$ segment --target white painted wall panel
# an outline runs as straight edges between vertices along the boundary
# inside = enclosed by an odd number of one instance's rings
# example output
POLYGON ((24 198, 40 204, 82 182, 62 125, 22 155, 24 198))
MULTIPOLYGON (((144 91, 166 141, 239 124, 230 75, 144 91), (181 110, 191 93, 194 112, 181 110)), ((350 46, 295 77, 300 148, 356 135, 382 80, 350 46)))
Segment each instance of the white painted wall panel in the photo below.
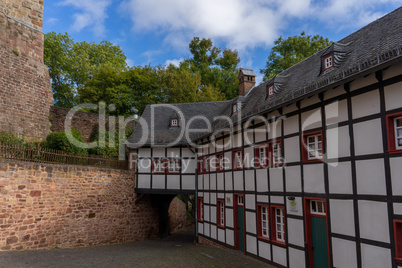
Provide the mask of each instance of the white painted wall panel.
POLYGON ((269 169, 270 177, 270 191, 283 191, 283 172, 282 168, 271 168, 269 169))
POLYGON ((205 174, 203 175, 204 181, 203 185, 204 189, 204 190, 208 190, 210 189, 209 184, 209 174, 205 174))
POLYGON ((324 100, 326 100, 343 95, 346 93, 343 86, 340 86, 334 89, 326 90, 328 91, 324 92, 324 100))
POLYGON ((186 148, 182 148, 182 156, 185 157, 195 157, 195 155, 190 149, 186 148))
POLYGON ((193 175, 183 175, 182 178, 182 189, 185 190, 194 190, 195 188, 195 176, 193 175))
POLYGON ((203 184, 204 180, 204 175, 198 175, 198 189, 200 190, 204 190, 203 184))
POLYGON ((204 234, 204 224, 199 222, 198 223, 198 230, 199 234, 204 234))
MULTIPOLYGON (((210 222, 216 224, 217 222, 217 208, 213 206, 211 206, 210 209, 210 222)), ((212 201, 212 193, 211 195, 211 204, 216 204, 216 199, 215 197, 215 202, 212 201)))
POLYGON ((285 167, 286 183, 286 191, 289 192, 301 192, 301 170, 300 166, 288 166, 290 167, 285 167))
POLYGON ((217 198, 221 199, 225 199, 225 194, 223 193, 217 193, 217 198))
POLYGON ((248 211, 247 210, 245 215, 246 217, 246 232, 252 233, 253 234, 257 234, 256 227, 256 213, 250 212, 248 211))
POLYGON ((338 163, 329 163, 328 165, 329 183, 329 191, 330 193, 341 194, 352 194, 353 192, 352 173, 351 167, 351 163, 349 162, 340 162, 338 163))
POLYGON ((151 159, 139 159, 138 162, 138 172, 141 173, 151 173, 152 162, 151 159))
POLYGON ((210 202, 210 192, 205 192, 204 195, 204 204, 209 204, 210 202))
POLYGON ((354 213, 353 200, 330 200, 331 222, 331 226, 333 234, 334 233, 352 236, 355 236, 354 217, 354 213))
POLYGON ((402 63, 398 63, 400 64, 396 64, 385 70, 383 70, 383 79, 385 80, 401 74, 402 67, 402 63))
POLYGON ((355 80, 350 83, 350 90, 353 91, 369 85, 374 84, 378 82, 376 78, 375 79, 375 74, 372 74, 367 77, 360 79, 355 80))
POLYGON ((209 238, 210 234, 210 224, 206 223, 204 223, 204 235, 208 236, 209 238))
POLYGON ((180 189, 180 176, 178 175, 168 175, 167 178, 167 189, 180 189))
POLYGON ((391 158, 390 161, 391 173, 392 187, 393 195, 402 195, 402 175, 401 177, 402 171, 402 157, 397 157, 395 158, 391 158))
POLYGON ((269 196, 267 195, 257 195, 257 203, 269 203, 269 196))
POLYGON ((378 90, 374 90, 369 92, 352 97, 352 113, 353 119, 354 119, 375 114, 380 112, 380 101, 379 92, 378 90))
POLYGON ((272 244, 273 256, 273 262, 283 265, 283 266, 287 266, 286 249, 284 248, 273 245, 272 244))
POLYGON ((252 254, 257 255, 257 241, 256 237, 251 237, 253 236, 246 235, 246 248, 247 252, 252 253, 252 254))
POLYGON ((232 172, 225 172, 225 190, 228 191, 232 191, 233 189, 232 172))
POLYGON ((231 230, 226 229, 226 243, 231 246, 234 246, 234 232, 235 231, 231 230))
POLYGON ((259 127, 255 129, 255 141, 256 143, 264 141, 266 141, 267 138, 266 137, 267 127, 265 126, 261 126, 263 127, 259 127))
POLYGON ((167 156, 170 157, 174 158, 175 157, 180 158, 180 148, 167 148, 167 156))
POLYGON ((268 179, 267 170, 265 169, 259 169, 257 170, 256 171, 256 184, 257 182, 256 189, 257 187, 256 191, 259 192, 264 192, 268 191, 268 179))
POLYGON ((226 208, 225 211, 226 213, 225 218, 225 222, 227 227, 232 227, 232 228, 234 227, 234 223, 233 220, 234 214, 233 209, 229 208, 226 208))
POLYGON ((376 119, 355 124, 354 125, 354 135, 355 149, 356 155, 363 155, 379 153, 383 153, 383 148, 381 126, 381 119, 376 119))
POLYGON ((217 190, 224 190, 224 173, 217 173, 217 190))
POLYGON ((304 189, 306 193, 325 193, 324 173, 323 168, 323 164, 314 164, 312 165, 305 165, 304 168, 304 189))
POLYGON ((295 136, 295 137, 285 139, 284 142, 285 159, 285 163, 299 162, 300 160, 300 138, 299 136, 295 136))
POLYGON ((182 173, 186 174, 190 173, 193 174, 195 173, 196 165, 196 160, 194 159, 183 159, 181 162, 182 173))
POLYGON ((349 157, 350 155, 350 143, 349 126, 343 126, 343 127, 328 129, 327 132, 327 140, 326 149, 324 148, 326 151, 328 160, 329 159, 335 159, 343 157, 349 157))
POLYGON ((322 126, 321 108, 317 108, 303 113, 302 114, 302 131, 303 131, 320 127, 322 126))
POLYGON ((294 104, 291 104, 283 108, 283 113, 286 114, 293 112, 297 110, 298 110, 296 103, 292 103, 294 104))
POLYGON ((255 191, 255 182, 254 171, 252 170, 246 170, 245 173, 245 190, 248 191, 255 191))
POLYGON ((152 149, 153 151, 153 157, 163 157, 167 156, 165 154, 165 148, 154 148, 152 149))
POLYGON ((258 241, 259 255, 261 257, 268 260, 271 260, 271 252, 270 248, 271 248, 270 244, 267 243, 262 241, 258 241))
POLYGON ((153 175, 152 180, 152 188, 155 189, 165 189, 165 175, 153 175))
POLYGON ((357 266, 356 245, 356 243, 352 241, 349 241, 336 238, 332 238, 332 247, 333 259, 334 267, 341 267, 356 268, 357 266))
POLYGON ((225 243, 225 229, 222 229, 218 228, 218 240, 224 243, 225 243))
POLYGON ((284 135, 287 135, 299 132, 299 126, 298 121, 299 116, 297 115, 294 116, 285 118, 284 121, 284 135))
POLYGON ((360 233, 361 237, 373 240, 378 241, 389 243, 390 241, 389 236, 388 219, 387 204, 384 202, 367 201, 363 200, 358 200, 359 211, 359 215, 360 233))
POLYGON ((211 225, 211 231, 210 235, 212 239, 218 239, 217 234, 217 227, 213 225, 211 225))
POLYGON ((325 106, 325 110, 326 122, 327 125, 339 123, 348 120, 348 115, 347 100, 340 100, 342 101, 337 101, 325 106))
POLYGON ((314 95, 314 96, 304 99, 300 102, 300 106, 302 109, 309 106, 313 105, 320 102, 320 98, 319 100, 318 95, 314 95))
POLYGON ((250 145, 254 144, 254 141, 253 130, 248 130, 246 131, 245 132, 244 137, 244 141, 245 145, 250 145))
POLYGON ((245 197, 245 205, 246 209, 250 209, 254 210, 257 208, 255 207, 256 201, 256 196, 252 194, 246 194, 245 197))
POLYGON ((304 233, 303 222, 304 221, 295 219, 289 218, 287 220, 288 228, 287 226, 288 232, 288 241, 289 243, 297 246, 304 247, 304 243, 305 239, 304 238, 304 233))
MULTIPOLYGON (((217 205, 217 194, 212 192, 210 194, 210 204, 217 205)), ((216 208, 215 211, 216 213, 216 208)))
POLYGON ((219 139, 217 136, 217 139, 215 143, 216 145, 216 152, 219 152, 223 151, 224 148, 223 143, 223 139, 219 139))
POLYGON ((394 214, 397 215, 402 215, 402 203, 394 203, 393 206, 394 210, 394 214))
MULTIPOLYGON (((209 199, 208 195, 205 195, 204 198, 204 217, 204 221, 210 221, 210 207, 209 205, 205 205, 205 204, 209 202, 210 201, 206 199, 209 199)), ((204 234, 209 235, 209 231, 207 234, 207 232, 204 234)), ((205 224, 204 222, 205 226, 206 228, 207 226, 206 222, 205 224)))
POLYGON ((151 157, 151 149, 149 148, 139 148, 138 151, 139 156, 142 157, 151 157))
POLYGON ((278 204, 284 204, 284 197, 280 196, 272 196, 270 197, 271 203, 278 204))
POLYGON ((305 268, 305 252, 297 249, 291 248, 289 248, 289 267, 292 268, 305 268))
POLYGON ((268 127, 268 139, 277 139, 281 137, 282 133, 281 129, 282 125, 282 120, 280 120, 269 124, 268 127))
POLYGON ((233 135, 233 147, 236 148, 241 147, 242 145, 242 134, 240 133, 241 134, 237 134, 233 135))
POLYGON ((362 242, 361 246, 362 258, 362 267, 367 268, 392 267, 392 260, 391 253, 390 249, 382 248, 370 245, 364 244, 362 242))
POLYGON ((286 197, 287 207, 287 214, 295 215, 299 216, 303 216, 304 212, 303 211, 302 201, 303 202, 301 197, 295 197, 295 200, 291 202, 297 202, 296 203, 296 205, 297 211, 291 211, 290 203, 291 201, 286 197))
POLYGON ((386 105, 386 110, 390 110, 399 108, 402 106, 401 102, 402 98, 402 84, 400 81, 399 83, 393 84, 384 88, 385 97, 386 105))
POLYGON ((244 190, 243 177, 243 171, 235 171, 234 173, 233 171, 234 181, 234 190, 237 191, 242 191, 244 190))
POLYGON ((217 184, 216 181, 216 175, 217 174, 213 173, 211 174, 210 175, 210 189, 212 190, 216 190, 217 185, 215 184, 217 184))
POLYGON ((232 169, 232 152, 226 152, 225 151, 224 156, 225 169, 232 169))
POLYGON ((246 168, 253 167, 253 163, 252 162, 254 158, 254 148, 252 147, 246 147, 244 150, 244 167, 246 168))
POLYGON ((356 170, 357 186, 357 190, 358 194, 386 195, 385 174, 384 164, 384 160, 380 159, 375 159, 371 160, 366 160, 356 161, 356 170))
POLYGON ((211 154, 216 152, 216 148, 215 143, 214 141, 210 143, 209 146, 209 151, 211 154))
POLYGON ((141 188, 150 189, 151 185, 151 176, 149 175, 138 175, 137 184, 137 188, 141 188))

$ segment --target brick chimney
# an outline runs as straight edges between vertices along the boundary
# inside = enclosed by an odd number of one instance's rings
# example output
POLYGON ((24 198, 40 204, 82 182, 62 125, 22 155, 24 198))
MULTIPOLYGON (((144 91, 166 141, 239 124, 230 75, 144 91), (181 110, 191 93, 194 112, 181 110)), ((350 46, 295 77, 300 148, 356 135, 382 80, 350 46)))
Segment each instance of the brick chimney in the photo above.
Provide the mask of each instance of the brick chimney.
POLYGON ((238 75, 239 81, 239 94, 240 96, 244 96, 255 86, 256 80, 256 76, 253 71, 254 70, 250 69, 240 68, 239 73, 239 77, 238 75))

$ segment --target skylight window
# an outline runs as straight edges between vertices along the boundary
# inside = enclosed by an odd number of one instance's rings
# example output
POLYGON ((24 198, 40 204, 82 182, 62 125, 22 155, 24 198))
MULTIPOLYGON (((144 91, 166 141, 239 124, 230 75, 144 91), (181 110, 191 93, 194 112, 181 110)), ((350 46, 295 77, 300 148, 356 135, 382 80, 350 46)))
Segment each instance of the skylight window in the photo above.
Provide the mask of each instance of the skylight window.
POLYGON ((327 70, 333 67, 333 55, 330 55, 324 58, 324 70, 327 70))

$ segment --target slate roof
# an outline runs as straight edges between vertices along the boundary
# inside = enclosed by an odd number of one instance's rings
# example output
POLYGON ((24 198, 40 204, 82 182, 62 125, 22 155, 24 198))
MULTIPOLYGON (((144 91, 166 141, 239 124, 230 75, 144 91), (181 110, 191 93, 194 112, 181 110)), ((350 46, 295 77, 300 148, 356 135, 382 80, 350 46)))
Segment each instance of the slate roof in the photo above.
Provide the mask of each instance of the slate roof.
MULTIPOLYGON (((284 71, 275 77, 256 86, 244 97, 238 97, 230 101, 215 103, 198 103, 188 104, 190 109, 183 110, 186 118, 200 114, 204 115, 209 118, 217 115, 235 118, 232 114, 232 105, 239 101, 241 105, 242 121, 253 116, 274 110, 315 94, 340 85, 344 83, 386 67, 390 65, 392 61, 399 60, 402 56, 402 7, 401 7, 368 25, 284 71), (334 52, 334 67, 323 72, 322 57, 334 52), (275 93, 273 97, 267 98, 266 87, 273 84, 275 93), (214 107, 208 110, 207 106, 214 107)), ((173 136, 162 124, 155 131, 167 140, 171 140, 173 136)), ((213 131, 229 126, 227 120, 216 120, 213 124, 213 131)), ((200 139, 210 133, 200 133, 192 136, 193 139, 200 139)), ((144 111, 142 117, 147 118, 148 114, 144 111)), ((132 136, 138 136, 137 129, 132 136)), ((168 120, 160 118, 161 122, 168 120)), ((136 140, 130 138, 130 142, 136 140)))
POLYGON ((252 69, 240 68, 239 71, 240 73, 240 71, 243 72, 244 75, 252 76, 256 76, 253 70, 252 69))

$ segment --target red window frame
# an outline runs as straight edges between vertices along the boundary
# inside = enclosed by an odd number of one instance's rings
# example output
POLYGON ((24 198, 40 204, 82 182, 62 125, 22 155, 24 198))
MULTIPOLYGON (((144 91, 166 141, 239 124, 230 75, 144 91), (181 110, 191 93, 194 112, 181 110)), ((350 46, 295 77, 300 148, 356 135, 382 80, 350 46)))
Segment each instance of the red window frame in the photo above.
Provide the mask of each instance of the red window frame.
POLYGON ((232 151, 232 166, 233 170, 239 170, 243 169, 244 165, 243 160, 244 162, 243 153, 243 149, 237 149, 232 151), (237 167, 237 162, 235 161, 236 159, 236 154, 239 152, 241 152, 241 167, 237 167))
POLYGON ((269 205, 259 204, 257 204, 257 237, 259 240, 270 241, 271 236, 270 235, 271 228, 270 223, 271 223, 270 214, 270 210, 269 205), (268 237, 264 236, 263 235, 262 217, 262 213, 261 209, 264 208, 266 208, 267 212, 267 224, 266 229, 267 227, 267 233, 268 237))
POLYGON ((278 245, 282 246, 286 246, 286 223, 285 221, 286 217, 285 210, 284 206, 278 206, 274 205, 270 207, 270 216, 271 226, 270 224, 271 232, 271 242, 278 245), (277 240, 276 236, 277 236, 277 221, 275 210, 278 209, 282 210, 283 219, 283 241, 281 241, 277 240))
POLYGON ((225 228, 225 209, 224 200, 218 199, 217 202, 217 226, 220 228, 225 228), (223 215, 223 222, 222 224, 221 218, 223 215), (222 211, 223 209, 223 213, 222 215, 222 211))
POLYGON ((391 114, 386 116, 387 133, 388 147, 388 152, 392 154, 393 153, 400 153, 402 152, 402 148, 397 148, 396 144, 395 129, 395 125, 394 120, 397 118, 402 117, 402 112, 397 113, 391 114))
POLYGON ((165 162, 165 169, 167 174, 180 174, 181 170, 181 160, 179 159, 166 159, 165 162), (179 166, 179 170, 177 171, 170 171, 169 166, 170 168, 170 161, 177 161, 179 166))
POLYGON ((165 174, 166 170, 166 160, 161 158, 154 158, 156 159, 152 159, 152 173, 155 174, 165 174), (163 164, 163 171, 155 171, 156 164, 155 162, 157 161, 161 161, 163 164))
POLYGON ((269 160, 270 166, 274 167, 277 166, 281 166, 283 163, 283 157, 282 140, 275 140, 270 142, 269 143, 269 147, 268 145, 269 151, 269 160), (280 156, 280 161, 276 163, 274 163, 273 146, 273 144, 278 144, 279 142, 280 156))
POLYGON ((198 206, 197 215, 198 222, 203 222, 204 220, 204 205, 203 198, 198 198, 197 201, 198 206))
POLYGON ((266 143, 262 143, 264 144, 259 144, 255 146, 254 151, 254 166, 258 168, 259 167, 267 167, 269 164, 269 157, 268 150, 269 152, 268 144, 266 143), (260 162, 261 157, 260 152, 260 148, 265 148, 265 154, 266 162, 265 164, 261 164, 261 160, 260 162))
POLYGON ((396 259, 398 262, 402 262, 402 220, 395 220, 393 221, 394 227, 394 239, 396 255, 396 259))
POLYGON ((318 131, 305 133, 302 135, 302 158, 303 162, 307 163, 308 162, 320 162, 324 160, 325 151, 324 144, 323 135, 322 130, 318 131), (309 159, 308 156, 308 143, 307 141, 308 137, 313 136, 318 136, 316 135, 321 135, 322 154, 322 157, 320 158, 309 159))
POLYGON ((271 97, 274 96, 274 85, 269 85, 271 86, 267 86, 267 93, 269 99, 271 97))
POLYGON ((238 107, 237 103, 235 104, 233 104, 232 107, 232 113, 235 114, 238 112, 238 107))
POLYGON ((333 55, 331 55, 333 54, 329 55, 325 57, 324 56, 323 62, 324 70, 328 70, 332 68, 333 68, 333 55), (327 68, 326 60, 329 58, 331 58, 331 65, 328 67, 327 68))
POLYGON ((215 167, 217 172, 223 171, 225 167, 224 158, 224 154, 222 153, 218 154, 217 153, 215 160, 216 160, 215 167), (222 157, 223 164, 221 169, 220 161, 220 157, 222 157))
POLYGON ((171 119, 171 126, 176 127, 178 126, 178 119, 171 119))

